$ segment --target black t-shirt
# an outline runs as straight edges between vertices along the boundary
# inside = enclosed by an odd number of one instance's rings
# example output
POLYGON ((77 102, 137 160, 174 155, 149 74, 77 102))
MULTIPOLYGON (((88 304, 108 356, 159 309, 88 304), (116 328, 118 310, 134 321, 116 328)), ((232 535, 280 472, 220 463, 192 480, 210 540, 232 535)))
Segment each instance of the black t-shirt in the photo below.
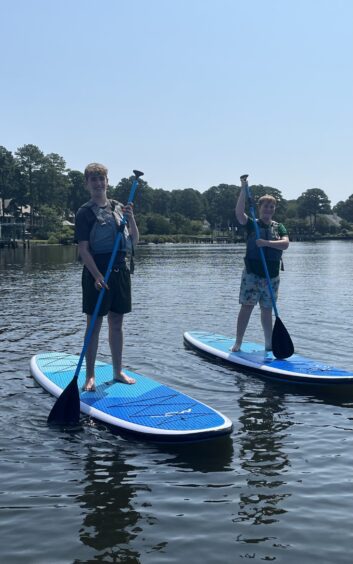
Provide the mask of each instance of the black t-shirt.
POLYGON ((87 207, 81 207, 78 211, 76 215, 75 222, 75 242, 78 243, 82 241, 90 241, 90 233, 95 222, 96 218, 94 213, 91 208, 87 207))

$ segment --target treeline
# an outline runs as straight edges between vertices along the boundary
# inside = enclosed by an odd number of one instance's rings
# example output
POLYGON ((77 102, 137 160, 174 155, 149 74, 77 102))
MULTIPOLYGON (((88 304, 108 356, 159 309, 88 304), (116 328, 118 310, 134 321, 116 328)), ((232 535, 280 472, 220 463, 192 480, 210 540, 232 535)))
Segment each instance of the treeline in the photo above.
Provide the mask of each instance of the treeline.
MULTIPOLYGON (((84 177, 81 171, 67 169, 65 159, 56 153, 44 154, 36 145, 28 144, 21 147, 13 154, 4 147, 0 146, 0 196, 2 200, 2 214, 5 215, 5 201, 12 201, 7 210, 16 217, 23 217, 23 207, 28 206, 29 227, 33 236, 46 238, 59 230, 64 219, 72 222, 77 209, 89 198, 84 183, 84 177)), ((172 190, 151 187, 145 180, 140 180, 140 185, 135 198, 135 210, 141 234, 168 235, 182 234, 187 235, 201 234, 210 231, 236 232, 236 223, 234 210, 240 187, 236 185, 222 184, 211 187, 202 193, 192 188, 172 190)), ((309 188, 294 200, 284 200, 281 190, 269 186, 257 185, 252 188, 255 200, 267 193, 273 195, 277 199, 276 219, 286 225, 290 232, 297 235, 303 233, 336 233, 353 230, 353 194, 345 201, 338 202, 332 209, 331 203, 324 191, 319 188, 309 188), (337 214, 343 221, 330 221, 325 214, 337 214)), ((133 178, 124 178, 115 186, 109 186, 109 197, 126 203, 133 178)))

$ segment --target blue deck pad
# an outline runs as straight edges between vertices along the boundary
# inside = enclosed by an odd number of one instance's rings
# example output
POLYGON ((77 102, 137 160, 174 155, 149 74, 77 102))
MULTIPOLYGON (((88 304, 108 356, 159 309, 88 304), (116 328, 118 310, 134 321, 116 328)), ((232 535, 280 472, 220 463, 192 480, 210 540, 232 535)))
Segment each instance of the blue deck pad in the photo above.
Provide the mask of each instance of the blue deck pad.
MULTIPOLYGON (((224 425, 225 421, 224 417, 213 409, 178 391, 161 384, 145 376, 124 369, 125 374, 136 379, 136 383, 131 385, 113 381, 113 370, 111 365, 97 361, 96 366, 96 392, 81 391, 85 381, 86 368, 84 363, 81 369, 78 382, 81 402, 115 418, 154 429, 182 431, 190 431, 202 429, 211 429, 224 425)), ((53 353, 47 353, 36 356, 36 364, 40 371, 52 382, 63 390, 73 378, 78 361, 78 356, 53 353)))
POLYGON ((316 377, 321 380, 330 379, 343 381, 345 380, 349 383, 353 383, 353 371, 349 371, 336 367, 321 363, 294 353, 289 359, 276 359, 271 352, 265 351, 264 347, 256 343, 244 342, 239 352, 232 352, 231 349, 234 344, 234 339, 218 334, 201 331, 191 331, 184 334, 184 339, 195 347, 216 357, 219 356, 234 364, 251 367, 262 371, 265 373, 276 373, 276 370, 284 371, 288 376, 316 377))
POLYGON ((195 430, 200 428, 200 423, 203 428, 210 428, 220 425, 224 422, 223 418, 205 406, 178 392, 176 392, 165 386, 161 385, 146 393, 136 397, 133 399, 125 397, 121 399, 110 397, 102 399, 87 398, 87 402, 93 407, 118 418, 149 427, 173 430, 195 430))

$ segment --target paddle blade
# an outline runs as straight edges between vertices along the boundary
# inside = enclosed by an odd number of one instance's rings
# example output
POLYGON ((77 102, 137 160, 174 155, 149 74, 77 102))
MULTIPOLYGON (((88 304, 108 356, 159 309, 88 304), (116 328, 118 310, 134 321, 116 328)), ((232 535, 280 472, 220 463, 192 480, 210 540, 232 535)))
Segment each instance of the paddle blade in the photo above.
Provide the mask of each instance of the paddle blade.
POLYGON ((290 336, 287 330, 282 322, 279 317, 276 317, 272 335, 272 348, 273 354, 276 358, 280 359, 284 359, 289 357, 293 355, 294 351, 294 347, 290 336))
POLYGON ((52 425, 65 425, 69 426, 74 425, 78 425, 80 414, 80 400, 77 379, 74 377, 58 398, 51 411, 46 422, 52 425))

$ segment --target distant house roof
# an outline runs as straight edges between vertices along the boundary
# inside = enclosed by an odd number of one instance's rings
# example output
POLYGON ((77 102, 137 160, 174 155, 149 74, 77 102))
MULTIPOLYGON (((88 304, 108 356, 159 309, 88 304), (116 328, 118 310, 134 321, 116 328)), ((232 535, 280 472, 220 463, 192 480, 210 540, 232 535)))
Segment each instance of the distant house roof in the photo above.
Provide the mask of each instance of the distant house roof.
POLYGON ((0 211, 1 215, 11 215, 10 211, 12 207, 16 207, 20 210, 21 214, 30 214, 31 212, 31 206, 27 205, 23 206, 17 206, 16 202, 14 198, 9 198, 11 199, 3 199, 5 200, 0 199, 0 211))

